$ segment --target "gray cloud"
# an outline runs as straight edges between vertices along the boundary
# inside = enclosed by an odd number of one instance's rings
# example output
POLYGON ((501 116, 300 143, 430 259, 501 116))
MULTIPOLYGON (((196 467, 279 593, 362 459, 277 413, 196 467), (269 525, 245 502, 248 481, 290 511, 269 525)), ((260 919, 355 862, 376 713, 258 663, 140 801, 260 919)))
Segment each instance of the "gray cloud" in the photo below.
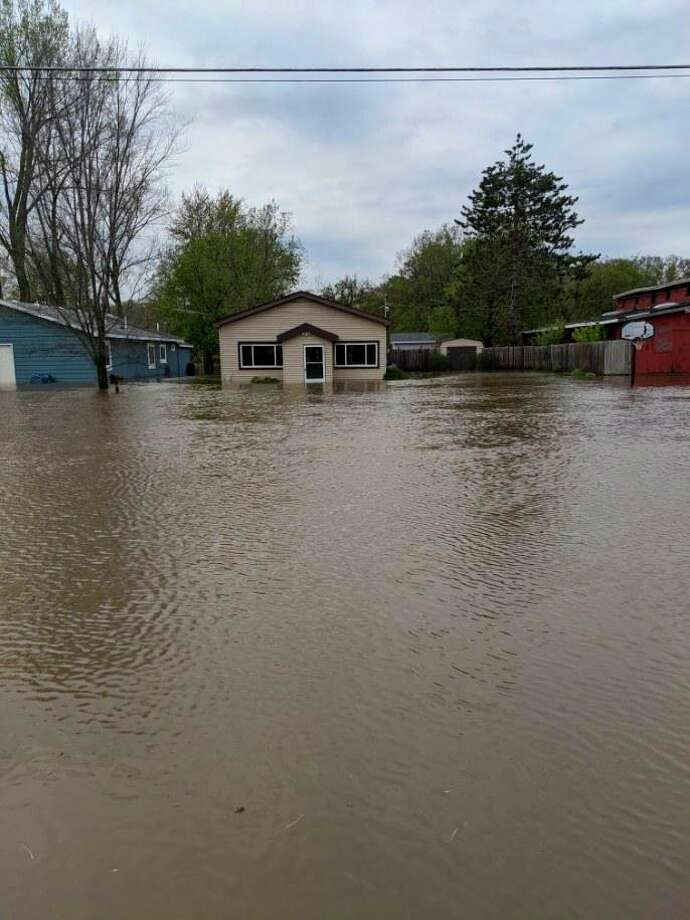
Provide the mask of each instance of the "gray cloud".
MULTIPOLYGON (((346 272, 376 277, 392 269, 396 254, 419 232, 454 218, 484 168, 501 154, 519 129, 535 146, 535 156, 564 177, 580 197, 579 210, 586 221, 578 233, 578 246, 612 255, 672 251, 690 254, 690 204, 687 193, 687 102, 690 80, 359 85, 180 85, 172 88, 173 105, 183 118, 193 118, 171 182, 177 191, 202 182, 212 189, 225 186, 255 205, 272 198, 293 213, 296 231, 310 253, 305 282, 324 281, 346 272)), ((690 21, 685 0, 653 0, 634 6, 626 1, 516 4, 508 0, 423 3, 400 0, 307 3, 303 0, 258 0, 251 4, 201 0, 195 4, 157 0, 69 0, 66 5, 77 18, 93 22, 103 31, 127 35, 134 46, 143 43, 159 62, 205 66, 226 65, 525 64, 638 62, 660 63, 681 61, 690 43, 690 21)))

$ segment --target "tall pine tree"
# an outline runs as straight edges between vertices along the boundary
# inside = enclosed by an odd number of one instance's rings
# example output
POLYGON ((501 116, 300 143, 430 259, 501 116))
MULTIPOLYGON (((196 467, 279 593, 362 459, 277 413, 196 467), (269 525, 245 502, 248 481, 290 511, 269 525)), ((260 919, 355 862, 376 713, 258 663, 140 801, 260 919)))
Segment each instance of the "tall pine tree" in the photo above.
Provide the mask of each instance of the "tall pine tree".
POLYGON ((506 151, 506 158, 485 169, 478 187, 471 195, 457 222, 474 245, 468 248, 464 275, 471 287, 482 290, 481 301, 489 312, 486 324, 491 336, 517 342, 521 325, 552 318, 549 314, 557 310, 565 281, 574 270, 594 260, 597 256, 573 255, 571 251, 574 243, 572 232, 582 221, 574 210, 578 198, 568 194, 568 187, 562 178, 532 160, 532 147, 518 134, 514 145, 506 151), (504 317, 503 336, 497 326, 500 316, 504 317))

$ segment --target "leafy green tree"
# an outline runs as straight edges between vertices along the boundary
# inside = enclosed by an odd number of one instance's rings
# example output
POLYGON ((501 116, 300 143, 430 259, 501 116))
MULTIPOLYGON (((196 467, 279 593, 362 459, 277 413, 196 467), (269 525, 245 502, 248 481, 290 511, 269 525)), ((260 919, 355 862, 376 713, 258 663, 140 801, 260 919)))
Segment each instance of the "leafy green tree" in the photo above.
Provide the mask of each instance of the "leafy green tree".
POLYGON ((582 222, 574 209, 578 199, 568 194, 568 187, 561 177, 532 162, 532 147, 518 134, 513 146, 505 151, 506 157, 485 169, 478 188, 471 193, 468 204, 462 208, 460 219, 456 222, 476 245, 468 250, 464 274, 487 311, 492 312, 494 318, 485 325, 495 327, 500 337, 516 343, 521 325, 528 325, 540 316, 549 303, 553 304, 562 291, 565 279, 576 269, 594 260, 596 256, 572 255, 573 232, 582 222))
POLYGON ((427 230, 415 237, 410 247, 398 256, 396 273, 387 279, 382 286, 389 307, 393 329, 400 331, 428 331, 453 334, 455 330, 456 317, 448 296, 448 288, 459 267, 463 245, 461 231, 455 225, 444 225, 435 231, 427 230))
MULTIPOLYGON (((604 312, 613 308, 612 300, 614 295, 624 291, 657 283, 657 279, 649 266, 636 259, 608 259, 584 266, 584 270, 573 273, 566 287, 565 298, 569 320, 595 319, 604 312)), ((659 259, 660 264, 665 260, 659 259)))
POLYGON ((682 279, 690 277, 690 259, 674 255, 664 257, 656 256, 639 256, 631 260, 638 269, 650 279, 647 283, 650 285, 670 283, 682 279))
POLYGON ((332 301, 380 315, 384 314, 386 309, 385 296, 380 287, 367 280, 360 281, 356 275, 347 276, 323 287, 320 292, 323 297, 332 301))
POLYGON ((183 197, 169 228, 173 243, 161 259, 154 290, 159 311, 171 329, 192 343, 203 354, 205 370, 210 373, 218 350, 217 333, 213 323, 221 317, 278 297, 296 285, 302 269, 303 248, 293 234, 290 215, 280 211, 275 201, 260 208, 250 208, 225 190, 213 197, 204 189, 199 188, 183 197))

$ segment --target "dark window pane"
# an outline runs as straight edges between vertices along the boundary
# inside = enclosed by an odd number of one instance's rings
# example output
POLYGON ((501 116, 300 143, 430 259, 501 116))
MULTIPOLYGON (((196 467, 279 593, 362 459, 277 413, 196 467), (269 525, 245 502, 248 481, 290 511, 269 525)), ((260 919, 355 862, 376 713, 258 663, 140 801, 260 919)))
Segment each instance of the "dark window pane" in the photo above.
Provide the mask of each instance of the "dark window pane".
POLYGON ((252 349, 251 345, 241 345, 241 365, 244 367, 252 367, 252 349))
POLYGON ((283 352, 282 345, 278 345, 276 348, 276 365, 282 368, 283 364, 283 352))
POLYGON ((275 350, 273 345, 254 345, 254 367, 267 366, 271 367, 275 365, 275 350))
POLYGON ((317 362, 322 363, 323 358, 323 354, 321 346, 306 346, 305 351, 305 358, 307 362, 317 362))
POLYGON ((376 349, 377 347, 375 343, 370 343, 366 345, 367 353, 367 364, 371 366, 375 366, 377 362, 376 359, 376 349))
POLYGON ((306 379, 309 380, 313 379, 316 380, 321 380, 324 375, 323 364, 319 362, 319 363, 314 362, 306 364, 306 379))
POLYGON ((361 365, 366 363, 366 346, 363 344, 350 344, 346 346, 347 352, 347 365, 361 365))
POLYGON ((336 344, 335 358, 335 362, 337 366, 343 366, 345 363, 345 344, 336 344))

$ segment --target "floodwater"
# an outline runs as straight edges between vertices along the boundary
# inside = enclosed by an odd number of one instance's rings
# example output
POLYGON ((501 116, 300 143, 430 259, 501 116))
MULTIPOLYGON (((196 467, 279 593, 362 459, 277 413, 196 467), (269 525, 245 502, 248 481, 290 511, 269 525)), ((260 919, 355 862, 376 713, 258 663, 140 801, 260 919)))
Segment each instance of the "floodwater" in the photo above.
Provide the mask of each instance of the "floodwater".
POLYGON ((673 920, 690 916, 690 664, 690 388, 635 390, 605 382, 515 373, 409 381, 376 390, 329 393, 169 384, 125 387, 118 397, 84 389, 0 392, 0 916, 5 920, 187 920, 191 918, 556 920, 673 920))

